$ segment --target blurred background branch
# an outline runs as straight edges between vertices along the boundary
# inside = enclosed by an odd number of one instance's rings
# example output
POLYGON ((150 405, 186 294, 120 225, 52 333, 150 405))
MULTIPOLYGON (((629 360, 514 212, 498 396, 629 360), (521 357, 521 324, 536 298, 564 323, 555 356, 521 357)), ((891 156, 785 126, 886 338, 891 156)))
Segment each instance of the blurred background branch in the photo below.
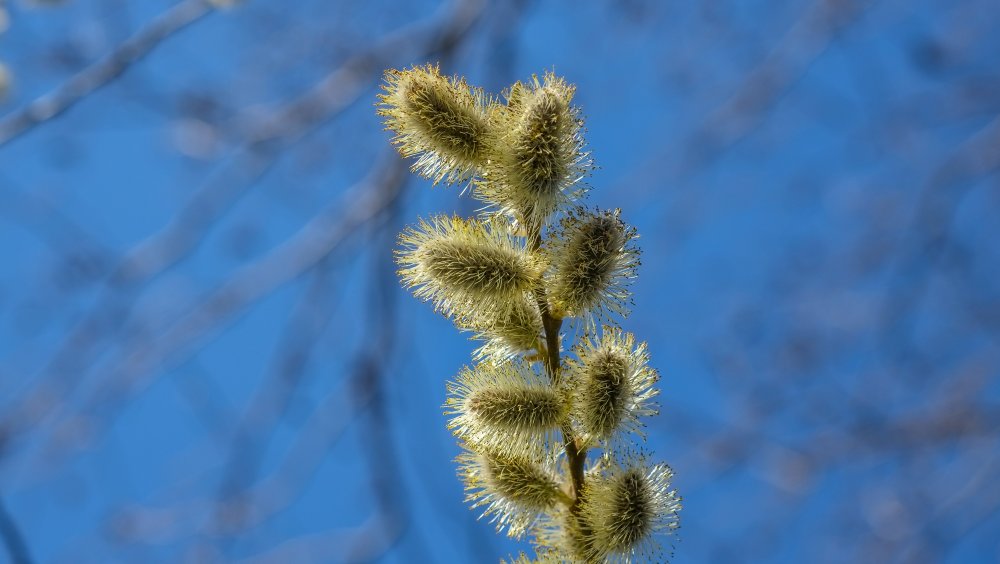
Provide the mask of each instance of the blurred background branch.
POLYGON ((0 122, 0 148, 31 129, 57 117, 99 89, 107 85, 145 57, 162 43, 188 26, 197 22, 213 11, 215 2, 211 0, 183 0, 153 19, 144 27, 100 61, 82 70, 50 93, 38 98, 17 111, 7 115, 0 122))
POLYGON ((1 498, 0 500, 0 538, 3 541, 7 557, 12 564, 30 564, 32 560, 29 554, 27 545, 19 528, 7 510, 1 498))

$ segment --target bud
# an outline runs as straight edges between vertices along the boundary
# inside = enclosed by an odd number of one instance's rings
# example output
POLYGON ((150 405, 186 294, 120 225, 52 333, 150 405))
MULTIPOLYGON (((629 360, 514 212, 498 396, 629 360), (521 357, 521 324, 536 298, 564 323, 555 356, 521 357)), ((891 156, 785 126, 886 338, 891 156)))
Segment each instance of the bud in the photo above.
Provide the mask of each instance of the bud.
POLYGON ((408 227, 399 238, 403 248, 397 252, 397 262, 402 268, 398 271, 404 285, 413 290, 416 297, 432 302, 438 311, 461 318, 473 311, 503 316, 516 309, 539 282, 544 265, 541 258, 524 249, 523 244, 507 233, 506 227, 502 223, 460 219, 456 217, 438 216, 428 221, 423 221, 416 227, 408 227))
POLYGON ((471 443, 505 453, 522 452, 543 440, 551 443, 552 435, 567 418, 568 407, 563 394, 525 363, 509 362, 498 364, 484 362, 471 369, 467 367, 462 370, 455 381, 448 385, 449 397, 445 405, 448 414, 454 416, 448 424, 457 437, 471 443))
POLYGON ((634 466, 627 468, 616 467, 602 477, 594 476, 587 484, 580 513, 581 522, 587 525, 589 559, 616 562, 664 562, 662 550, 655 538, 657 534, 673 532, 679 527, 678 514, 682 504, 676 490, 671 489, 672 470, 663 464, 649 466, 643 461, 634 466))
POLYGON ((467 493, 466 501, 472 503, 472 508, 486 507, 481 517, 488 517, 496 524, 498 531, 506 529, 509 536, 520 538, 541 513, 552 507, 561 500, 568 501, 568 496, 560 489, 557 477, 551 463, 545 461, 538 448, 526 450, 516 454, 496 452, 480 447, 476 447, 458 456, 459 475, 464 481, 467 493))
POLYGON ((620 210, 589 213, 581 210, 565 217, 561 223, 561 232, 549 239, 551 245, 550 254, 552 263, 550 301, 553 314, 562 317, 570 316, 589 317, 592 313, 603 319, 608 311, 624 317, 628 312, 626 305, 630 295, 626 287, 636 275, 639 251, 631 243, 636 237, 635 230, 620 220, 620 210))
POLYGON ((577 108, 570 106, 575 88, 548 72, 541 83, 536 75, 531 84, 515 83, 507 92, 507 106, 498 113, 498 125, 494 130, 497 141, 491 144, 496 152, 485 172, 485 179, 478 187, 479 197, 497 206, 523 224, 540 227, 550 214, 582 195, 585 190, 579 183, 591 167, 588 153, 583 151, 582 122, 577 108))
POLYGON ((570 379, 574 387, 573 415, 589 439, 609 443, 613 439, 629 432, 641 433, 642 424, 638 418, 657 414, 656 404, 651 400, 660 392, 654 386, 659 378, 658 373, 648 366, 648 355, 645 342, 636 346, 633 335, 612 327, 605 326, 600 341, 585 341, 576 348, 577 359, 567 361, 570 379))
POLYGON ((385 72, 384 93, 379 95, 378 114, 384 117, 386 128, 396 133, 393 142, 403 157, 418 156, 411 169, 436 184, 443 181, 448 184, 469 180, 486 161, 489 152, 490 116, 495 104, 486 98, 481 89, 470 87, 464 79, 443 77, 439 71, 439 66, 428 65, 401 71, 392 69, 385 72))

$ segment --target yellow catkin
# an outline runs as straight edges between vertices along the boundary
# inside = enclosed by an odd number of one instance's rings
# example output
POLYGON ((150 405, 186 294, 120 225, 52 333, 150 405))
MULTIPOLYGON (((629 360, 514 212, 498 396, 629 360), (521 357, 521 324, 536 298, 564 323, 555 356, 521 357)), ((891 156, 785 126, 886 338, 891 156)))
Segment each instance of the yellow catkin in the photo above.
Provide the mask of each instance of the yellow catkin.
POLYGON ((582 196, 587 189, 581 182, 592 167, 589 154, 585 152, 579 111, 571 105, 575 89, 560 78, 548 72, 541 81, 536 77, 529 83, 515 83, 507 93, 507 106, 497 113, 499 126, 493 130, 497 138, 492 144, 495 153, 485 170, 485 178, 476 187, 479 197, 514 217, 519 223, 530 226, 541 226, 550 215, 582 196))
POLYGON ((577 317, 606 319, 610 313, 624 317, 628 312, 627 306, 630 296, 628 286, 635 277, 639 262, 638 251, 631 242, 636 238, 635 230, 621 221, 619 210, 590 212, 579 210, 562 219, 560 233, 551 239, 550 259, 552 267, 549 276, 549 299, 555 314, 564 317, 577 317))
POLYGON ((485 343, 474 352, 474 357, 478 360, 490 359, 498 363, 513 358, 519 354, 538 349, 543 329, 541 317, 537 304, 533 298, 527 295, 515 301, 512 308, 507 311, 500 312, 478 309, 470 314, 456 320, 456 324, 462 329, 475 332, 474 338, 485 343))
POLYGON ((564 494, 560 490, 558 479, 551 462, 546 460, 541 451, 503 452, 477 445, 465 444, 466 451, 458 457, 459 475, 465 483, 468 501, 473 508, 485 508, 482 515, 496 524, 498 530, 506 530, 507 534, 514 537, 520 537, 542 512, 554 506, 564 494))
POLYGON ((659 392, 655 385, 659 379, 658 373, 648 366, 649 359, 645 342, 636 344, 633 335, 614 327, 605 326, 599 339, 585 340, 575 348, 576 358, 567 361, 570 380, 575 381, 573 411, 587 442, 600 443, 613 448, 625 445, 619 444, 625 435, 640 434, 643 426, 640 418, 658 414, 654 399, 659 392))
POLYGON ((462 79, 441 76, 438 66, 426 65, 404 70, 390 70, 386 72, 383 93, 379 95, 378 114, 384 117, 386 128, 396 133, 393 142, 403 157, 417 157, 412 169, 422 176, 437 182, 453 183, 468 180, 485 164, 490 153, 489 143, 492 138, 490 117, 496 105, 484 95, 481 89, 472 88, 462 79))
POLYGON ((546 377, 539 374, 526 363, 518 361, 497 364, 482 362, 473 368, 464 368, 448 387, 449 397, 445 405, 448 414, 452 416, 448 426, 458 438, 500 452, 519 452, 543 442, 552 442, 555 433, 566 420, 569 406, 565 392, 551 385, 546 377))
POLYGON ((524 244, 509 234, 501 224, 443 216, 437 216, 405 231, 400 237, 402 248, 396 253, 403 284, 412 290, 416 297, 433 303, 437 310, 466 319, 469 311, 488 312, 494 315, 508 314, 538 285, 545 264, 542 258, 525 250, 524 244))
POLYGON ((629 467, 614 466, 601 476, 595 476, 588 483, 579 517, 587 530, 586 548, 589 559, 606 562, 661 562, 664 558, 663 549, 655 538, 658 534, 672 531, 678 527, 677 514, 681 507, 680 498, 671 486, 672 470, 664 464, 649 465, 639 459, 629 467))

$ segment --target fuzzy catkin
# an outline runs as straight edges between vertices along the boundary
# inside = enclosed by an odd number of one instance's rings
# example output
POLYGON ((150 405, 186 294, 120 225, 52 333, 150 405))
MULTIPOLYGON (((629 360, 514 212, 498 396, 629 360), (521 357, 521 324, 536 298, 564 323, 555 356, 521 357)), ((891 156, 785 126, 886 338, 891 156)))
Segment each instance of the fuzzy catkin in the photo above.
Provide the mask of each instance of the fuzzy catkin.
POLYGON ((485 170, 483 181, 477 183, 477 192, 480 198, 498 207, 524 225, 537 227, 543 224, 550 215, 584 194, 587 189, 580 182, 592 166, 588 154, 583 149, 582 125, 578 110, 571 105, 575 88, 549 72, 540 82, 536 76, 530 84, 517 83, 507 92, 507 107, 497 112, 497 127, 493 130, 497 138, 492 142, 493 155, 485 170))
POLYGON ((408 71, 386 71, 384 93, 379 96, 378 114, 386 118, 386 127, 396 132, 393 142, 403 157, 418 156, 412 169, 422 176, 437 182, 453 183, 469 179, 487 160, 491 132, 490 115, 496 105, 484 96, 481 90, 469 86, 464 79, 443 77, 437 66, 414 67, 408 71))
POLYGON ((474 357, 478 360, 490 359, 496 362, 502 362, 513 358, 520 353, 538 348, 543 329, 541 316, 536 302, 528 295, 514 302, 509 310, 500 312, 484 310, 478 310, 463 318, 456 319, 456 325, 461 329, 469 330, 475 333, 474 338, 486 342, 474 352, 474 357))
POLYGON ((498 530, 505 530, 509 536, 518 537, 536 520, 540 513, 554 506, 562 495, 557 475, 550 464, 540 452, 502 452, 479 445, 467 443, 465 452, 458 457, 459 475, 464 481, 467 494, 466 499, 473 508, 485 507, 482 517, 487 517, 496 524, 498 530))
POLYGON ((576 358, 568 361, 568 370, 576 384, 574 396, 574 413, 587 439, 607 443, 611 443, 628 433, 641 434, 641 418, 656 415, 658 411, 654 399, 659 393, 655 386, 659 379, 659 374, 648 366, 649 359, 645 342, 636 344, 634 336, 615 327, 604 326, 600 339, 584 340, 575 350, 576 358))
POLYGON ((525 251, 523 244, 508 234, 500 223, 461 219, 456 217, 438 216, 408 229, 399 237, 403 247, 397 254, 397 261, 401 268, 399 272, 405 286, 413 289, 416 297, 432 302, 436 308, 447 315, 468 318, 470 311, 486 312, 492 315, 508 315, 538 284, 545 265, 541 258, 525 251))
POLYGON ((453 415, 448 425, 458 437, 468 442, 485 446, 499 452, 523 452, 532 448, 540 441, 550 441, 552 435, 564 421, 569 411, 569 405, 565 394, 523 362, 507 362, 499 364, 484 362, 473 368, 465 368, 448 387, 450 395, 445 405, 448 414, 453 415))
POLYGON ((680 505, 676 491, 670 488, 670 480, 673 474, 669 467, 661 464, 649 466, 642 460, 633 466, 617 468, 589 483, 581 513, 581 520, 586 523, 592 535, 586 543, 589 559, 610 562, 658 561, 662 557, 660 548, 653 539, 655 534, 674 529, 678 526, 677 515, 680 505))
POLYGON ((629 397, 632 393, 627 377, 628 365, 624 359, 615 355, 606 355, 596 359, 586 382, 581 382, 580 411, 589 419, 586 423, 591 433, 600 436, 608 436, 616 430, 623 419, 629 397))
POLYGON ((627 288, 635 276, 638 265, 638 251, 632 243, 636 232, 622 221, 618 210, 590 212, 579 210, 563 219, 560 234, 555 240, 550 251, 552 270, 549 276, 550 302, 556 315, 582 317, 592 314, 604 319, 610 312, 624 317, 628 312, 626 305, 630 295, 627 288))
POLYGON ((554 551, 544 551, 539 554, 536 554, 535 557, 531 557, 524 553, 519 553, 519 555, 508 560, 502 560, 500 564, 564 564, 564 558, 554 551))

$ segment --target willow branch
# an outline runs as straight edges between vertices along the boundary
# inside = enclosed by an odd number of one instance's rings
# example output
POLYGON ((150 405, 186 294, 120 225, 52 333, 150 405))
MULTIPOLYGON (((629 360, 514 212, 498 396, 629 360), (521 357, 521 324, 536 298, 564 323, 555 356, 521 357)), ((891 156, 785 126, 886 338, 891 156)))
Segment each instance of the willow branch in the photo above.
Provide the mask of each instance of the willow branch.
MULTIPOLYGON (((539 287, 535 293, 542 320, 545 336, 545 363, 546 371, 553 384, 558 386, 561 378, 561 347, 559 331, 562 325, 562 319, 553 316, 548 306, 548 301, 544 288, 539 287)), ((580 496, 584 483, 584 468, 586 457, 586 449, 579 446, 568 422, 563 425, 561 430, 564 440, 564 447, 571 478, 571 495, 573 500, 572 509, 576 510, 579 506, 580 496)), ((533 228, 528 238, 528 244, 531 252, 537 252, 541 247, 541 237, 540 228, 533 228)))

